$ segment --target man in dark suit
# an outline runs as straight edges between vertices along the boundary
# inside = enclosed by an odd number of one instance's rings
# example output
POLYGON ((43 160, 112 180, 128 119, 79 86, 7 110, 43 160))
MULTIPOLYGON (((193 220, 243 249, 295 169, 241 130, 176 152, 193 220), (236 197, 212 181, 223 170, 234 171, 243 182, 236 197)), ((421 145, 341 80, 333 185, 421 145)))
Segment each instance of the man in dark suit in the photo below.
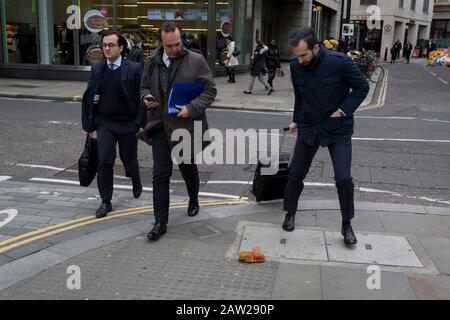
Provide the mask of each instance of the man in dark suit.
POLYGON ((97 218, 105 217, 112 209, 111 201, 113 193, 113 168, 116 156, 116 144, 118 144, 120 157, 124 165, 126 174, 132 179, 134 197, 139 198, 142 192, 142 187, 137 156, 137 139, 135 135, 145 124, 146 111, 140 102, 140 84, 142 73, 140 64, 123 59, 127 46, 127 42, 122 36, 115 32, 107 32, 102 37, 102 47, 106 59, 92 66, 88 87, 83 97, 83 106, 82 119, 84 131, 90 135, 95 131, 97 132, 99 163, 97 171, 97 181, 102 203, 96 214, 97 218))
POLYGON ((190 198, 187 212, 187 216, 194 217, 199 213, 199 174, 195 159, 197 142, 204 147, 208 144, 203 138, 208 129, 206 111, 215 100, 217 90, 209 67, 205 59, 202 55, 186 49, 182 43, 182 27, 178 24, 170 21, 163 24, 159 31, 161 44, 152 58, 146 61, 141 84, 141 97, 143 102, 148 109, 148 123, 138 136, 146 141, 151 138, 153 161, 153 196, 155 223, 152 229, 147 236, 149 240, 156 241, 166 233, 169 216, 170 199, 169 188, 173 165, 173 158, 172 151, 178 143, 177 139, 171 140, 175 134, 180 129, 186 129, 190 133, 191 150, 190 154, 183 154, 183 159, 177 159, 180 171, 186 183, 188 193, 190 198), (204 83, 205 86, 201 94, 189 103, 183 106, 177 106, 180 111, 177 116, 168 114, 168 102, 171 89, 175 83, 196 83, 204 83), (202 129, 199 133, 195 131, 195 123, 200 124, 202 129))
POLYGON ((289 127, 291 132, 298 132, 298 135, 285 193, 284 208, 287 213, 282 227, 286 231, 293 231, 295 227, 294 220, 298 205, 298 200, 304 186, 303 182, 319 147, 328 147, 331 156, 335 174, 335 179, 342 216, 342 232, 345 244, 356 244, 357 240, 350 223, 354 215, 354 186, 351 174, 351 162, 352 152, 351 137, 353 133, 354 121, 353 114, 367 96, 369 89, 367 80, 352 60, 343 53, 328 50, 319 43, 313 30, 308 27, 296 28, 291 34, 289 41, 297 58, 291 62, 291 72, 295 95, 295 105, 293 121, 289 127))

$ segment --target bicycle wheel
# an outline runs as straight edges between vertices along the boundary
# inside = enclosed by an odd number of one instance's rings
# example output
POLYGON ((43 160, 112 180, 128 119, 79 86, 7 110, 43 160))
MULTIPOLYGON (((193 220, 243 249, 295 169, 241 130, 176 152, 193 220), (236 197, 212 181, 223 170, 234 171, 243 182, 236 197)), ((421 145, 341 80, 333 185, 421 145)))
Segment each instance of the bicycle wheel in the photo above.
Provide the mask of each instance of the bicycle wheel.
POLYGON ((385 72, 384 68, 381 66, 376 66, 374 69, 369 72, 368 73, 368 77, 370 82, 377 83, 379 83, 383 81, 384 80, 385 72))

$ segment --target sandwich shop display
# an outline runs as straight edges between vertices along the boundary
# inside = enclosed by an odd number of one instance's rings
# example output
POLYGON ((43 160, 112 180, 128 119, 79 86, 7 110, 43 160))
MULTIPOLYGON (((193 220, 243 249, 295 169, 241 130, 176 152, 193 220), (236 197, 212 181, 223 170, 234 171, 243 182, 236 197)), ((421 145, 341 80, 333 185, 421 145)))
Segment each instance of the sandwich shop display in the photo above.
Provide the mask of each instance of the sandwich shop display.
POLYGON ((143 50, 146 57, 151 56, 159 44, 158 29, 164 21, 180 21, 183 25, 185 39, 204 55, 211 69, 216 70, 220 67, 219 60, 225 37, 230 35, 234 38, 243 54, 238 57, 240 65, 250 64, 251 45, 246 45, 252 42, 252 17, 248 13, 253 11, 253 2, 249 5, 244 1, 232 0, 224 2, 216 0, 182 1, 175 1, 164 0, 160 1, 112 0, 1 0, 0 5, 0 39, 1 43, 0 66, 0 76, 27 77, 21 76, 24 64, 29 64, 27 74, 37 78, 73 80, 86 80, 91 66, 104 58, 100 45, 101 37, 104 32, 112 30, 131 35, 138 34, 142 42, 138 44, 143 50))

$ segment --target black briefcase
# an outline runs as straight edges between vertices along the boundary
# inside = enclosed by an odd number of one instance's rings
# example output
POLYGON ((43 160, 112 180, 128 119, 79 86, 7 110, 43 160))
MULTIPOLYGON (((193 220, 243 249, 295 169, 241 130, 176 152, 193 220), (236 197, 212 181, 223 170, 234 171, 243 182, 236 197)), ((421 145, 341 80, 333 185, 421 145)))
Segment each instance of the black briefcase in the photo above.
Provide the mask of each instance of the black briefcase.
POLYGON ((86 139, 85 147, 78 161, 78 170, 80 186, 87 187, 91 184, 96 175, 98 163, 97 143, 97 139, 88 136, 86 139))
MULTIPOLYGON (((281 153, 271 158, 263 158, 259 159, 255 172, 253 181, 252 192, 255 197, 257 202, 283 199, 287 183, 292 155, 287 153, 281 153), (273 163, 278 160, 278 167, 273 163), (265 174, 267 169, 270 169, 269 174, 265 174)), ((281 147, 283 144, 285 136, 284 133, 281 147)), ((285 127, 284 131, 287 131, 285 127)))

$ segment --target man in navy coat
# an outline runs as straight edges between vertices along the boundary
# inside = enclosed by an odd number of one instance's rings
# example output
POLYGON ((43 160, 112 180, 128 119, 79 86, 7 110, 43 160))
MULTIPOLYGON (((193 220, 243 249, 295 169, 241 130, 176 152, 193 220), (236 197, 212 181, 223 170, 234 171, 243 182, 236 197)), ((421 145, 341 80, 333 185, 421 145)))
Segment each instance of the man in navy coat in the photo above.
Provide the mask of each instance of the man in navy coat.
POLYGON ((284 198, 284 209, 287 213, 282 227, 286 231, 293 231, 295 227, 294 220, 298 205, 298 200, 304 186, 303 182, 319 147, 328 147, 331 156, 335 174, 335 179, 342 216, 342 233, 345 243, 349 245, 356 244, 357 240, 351 226, 351 220, 354 216, 354 185, 351 173, 352 148, 351 141, 354 125, 354 113, 367 96, 369 89, 367 80, 350 58, 342 53, 328 50, 319 43, 313 30, 308 27, 301 27, 292 31, 289 41, 297 58, 292 61, 290 66, 295 95, 295 107, 293 121, 289 127, 291 132, 298 132, 298 135, 284 198))
POLYGON ((102 202, 96 213, 97 218, 105 217, 112 209, 111 201, 113 193, 113 171, 116 155, 116 144, 118 144, 120 157, 124 165, 126 174, 132 179, 134 197, 139 198, 142 192, 142 187, 137 156, 137 141, 136 134, 146 124, 146 111, 140 102, 140 84, 142 73, 140 65, 124 58, 127 45, 126 40, 116 32, 110 31, 102 36, 102 48, 106 59, 92 66, 91 72, 86 92, 84 93, 82 107, 82 125, 85 132, 90 135, 96 131, 99 162, 97 173, 97 182, 102 202))

